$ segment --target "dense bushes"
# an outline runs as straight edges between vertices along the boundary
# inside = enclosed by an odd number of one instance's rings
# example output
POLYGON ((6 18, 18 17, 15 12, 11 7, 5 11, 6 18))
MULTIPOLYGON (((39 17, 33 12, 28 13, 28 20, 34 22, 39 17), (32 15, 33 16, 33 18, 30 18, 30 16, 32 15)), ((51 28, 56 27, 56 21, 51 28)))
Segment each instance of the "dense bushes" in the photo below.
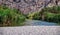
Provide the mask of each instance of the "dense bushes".
POLYGON ((54 22, 60 23, 60 6, 54 6, 52 7, 48 7, 43 9, 39 12, 34 13, 30 14, 28 15, 30 15, 29 18, 32 17, 31 19, 41 20, 44 19, 45 21, 54 22), (32 14, 33 14, 33 15, 32 16, 32 14))
POLYGON ((31 12, 28 16, 28 20, 29 19, 39 20, 41 17, 38 11, 37 13, 35 12, 33 13, 31 15, 31 12))
POLYGON ((24 20, 25 22, 25 18, 22 14, 18 13, 18 10, 14 9, 9 9, 9 8, 4 6, 0 6, 0 24, 3 24, 3 26, 13 26, 17 25, 15 26, 19 25, 23 25, 24 20))
POLYGON ((60 6, 55 6, 51 7, 48 7, 43 9, 45 13, 46 12, 56 13, 60 13, 60 6))
POLYGON ((60 6, 56 6, 49 8, 50 7, 46 8, 45 7, 44 13, 45 11, 45 21, 54 22, 60 23, 60 6))
POLYGON ((60 22, 60 14, 48 13, 44 14, 47 15, 45 17, 45 21, 54 22, 58 22, 56 23, 60 22))

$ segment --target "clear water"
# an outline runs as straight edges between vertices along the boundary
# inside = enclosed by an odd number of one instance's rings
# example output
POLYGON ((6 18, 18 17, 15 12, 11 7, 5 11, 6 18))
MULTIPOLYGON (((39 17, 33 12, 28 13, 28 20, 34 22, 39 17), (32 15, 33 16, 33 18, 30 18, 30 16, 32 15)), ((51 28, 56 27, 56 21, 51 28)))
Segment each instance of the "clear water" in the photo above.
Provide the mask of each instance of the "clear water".
POLYGON ((49 22, 41 21, 37 21, 32 24, 37 25, 48 26, 56 26, 58 24, 56 23, 49 22))
POLYGON ((26 24, 28 25, 37 26, 57 26, 58 24, 57 23, 49 22, 44 21, 34 20, 27 20, 26 24))

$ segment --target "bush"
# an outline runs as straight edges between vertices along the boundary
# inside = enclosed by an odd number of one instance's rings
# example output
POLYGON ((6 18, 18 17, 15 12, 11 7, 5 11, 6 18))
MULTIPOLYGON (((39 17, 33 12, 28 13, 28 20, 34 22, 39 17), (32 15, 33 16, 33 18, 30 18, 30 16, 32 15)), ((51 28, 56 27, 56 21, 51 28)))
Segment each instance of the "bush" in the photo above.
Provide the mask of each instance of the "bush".
POLYGON ((53 21, 53 19, 55 15, 54 13, 48 13, 48 12, 44 15, 47 15, 45 17, 45 21, 49 21, 49 22, 53 21))
POLYGON ((45 17, 45 21, 54 22, 59 23, 60 21, 60 14, 49 13, 45 14, 46 16, 45 17))
POLYGON ((38 11, 37 14, 35 11, 34 13, 30 13, 28 16, 29 19, 39 20, 41 17, 41 16, 38 11))
POLYGON ((54 22, 60 23, 60 6, 55 6, 53 7, 49 8, 51 7, 44 8, 44 13, 45 11, 44 15, 45 13, 45 21, 54 22))
POLYGON ((29 16, 28 17, 35 20, 40 20, 44 19, 45 21, 52 22, 60 23, 60 6, 54 6, 52 7, 48 7, 43 9, 39 12, 37 12, 29 14, 29 16), (44 16, 43 18, 41 17, 44 16))
POLYGON ((25 16, 21 15, 23 14, 18 13, 18 10, 14 9, 16 10, 12 9, 10 9, 7 7, 0 6, 0 24, 3 24, 3 26, 13 26, 17 25, 15 26, 19 25, 23 25, 23 23, 25 20, 25 16))

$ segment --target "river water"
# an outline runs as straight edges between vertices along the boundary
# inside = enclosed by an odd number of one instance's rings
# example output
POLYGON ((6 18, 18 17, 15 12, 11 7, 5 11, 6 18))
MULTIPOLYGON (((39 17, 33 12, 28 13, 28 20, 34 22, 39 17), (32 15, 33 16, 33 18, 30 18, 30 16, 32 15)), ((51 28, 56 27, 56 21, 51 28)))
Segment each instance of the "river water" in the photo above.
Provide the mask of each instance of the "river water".
POLYGON ((58 24, 57 23, 49 22, 37 20, 28 20, 24 23, 27 25, 36 26, 57 26, 58 24))

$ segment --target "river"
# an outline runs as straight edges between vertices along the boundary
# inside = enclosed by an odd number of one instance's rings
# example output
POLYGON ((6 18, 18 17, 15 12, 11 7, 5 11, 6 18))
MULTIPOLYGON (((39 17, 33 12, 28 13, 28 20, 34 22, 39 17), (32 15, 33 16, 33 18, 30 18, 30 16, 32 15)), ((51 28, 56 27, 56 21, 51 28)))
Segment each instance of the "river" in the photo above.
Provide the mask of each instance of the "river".
POLYGON ((57 23, 49 22, 37 20, 26 20, 25 25, 32 26, 57 26, 58 24, 57 23))

